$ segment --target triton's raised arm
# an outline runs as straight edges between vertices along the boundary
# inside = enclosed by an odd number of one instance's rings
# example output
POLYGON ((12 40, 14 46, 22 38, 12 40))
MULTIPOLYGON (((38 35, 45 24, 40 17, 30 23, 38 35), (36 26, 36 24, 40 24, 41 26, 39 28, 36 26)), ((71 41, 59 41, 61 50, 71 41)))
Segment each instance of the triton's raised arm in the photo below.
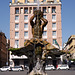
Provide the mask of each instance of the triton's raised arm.
POLYGON ((43 22, 41 26, 42 26, 42 32, 43 34, 43 30, 46 25, 47 25, 48 21, 44 18, 42 17, 41 19, 43 22))
POLYGON ((48 22, 45 18, 42 17, 41 19, 44 23, 43 22, 42 26, 46 26, 48 22))
POLYGON ((30 23, 33 28, 34 25, 34 21, 33 23, 34 16, 34 14, 30 19, 30 23))

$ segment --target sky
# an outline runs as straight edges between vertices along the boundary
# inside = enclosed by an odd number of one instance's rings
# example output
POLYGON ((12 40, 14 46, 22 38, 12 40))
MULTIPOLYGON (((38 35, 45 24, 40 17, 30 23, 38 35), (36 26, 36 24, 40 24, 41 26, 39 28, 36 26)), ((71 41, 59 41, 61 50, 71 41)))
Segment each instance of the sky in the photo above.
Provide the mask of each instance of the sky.
MULTIPOLYGON (((61 15, 62 15, 61 20, 62 18, 62 44, 68 41, 68 39, 71 35, 75 35, 75 0, 61 0, 62 2, 61 15)), ((13 1, 11 0, 1 0, 0 3, 0 31, 4 32, 7 38, 10 39, 10 11, 9 2, 13 1)))

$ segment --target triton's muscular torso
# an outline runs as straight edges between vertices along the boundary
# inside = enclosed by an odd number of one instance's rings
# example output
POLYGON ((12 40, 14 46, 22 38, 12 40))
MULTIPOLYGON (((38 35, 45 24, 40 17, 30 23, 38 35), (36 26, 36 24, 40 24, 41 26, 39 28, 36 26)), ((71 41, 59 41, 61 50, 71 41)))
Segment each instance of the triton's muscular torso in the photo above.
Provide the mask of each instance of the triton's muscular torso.
POLYGON ((34 29, 33 36, 35 38, 42 38, 42 35, 41 24, 37 21, 36 25, 34 22, 34 28, 33 31, 34 29))
POLYGON ((30 23, 32 27, 32 30, 33 38, 42 38, 43 30, 46 25, 48 22, 47 20, 43 18, 43 14, 41 14, 42 12, 38 10, 37 9, 37 13, 36 10, 34 14, 30 19, 30 23), (33 22, 34 16, 36 18, 35 22, 33 22), (42 22, 43 20, 43 24, 42 22))

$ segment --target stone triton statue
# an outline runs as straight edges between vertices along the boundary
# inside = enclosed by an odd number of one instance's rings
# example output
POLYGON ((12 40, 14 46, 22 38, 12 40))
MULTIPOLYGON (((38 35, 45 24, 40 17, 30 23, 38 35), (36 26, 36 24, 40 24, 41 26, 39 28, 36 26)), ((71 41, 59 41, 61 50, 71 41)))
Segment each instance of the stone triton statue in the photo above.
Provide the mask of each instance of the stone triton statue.
POLYGON ((42 10, 36 10, 35 12, 34 10, 34 14, 30 19, 30 23, 32 27, 32 30, 33 38, 42 38, 43 31, 45 26, 47 25, 48 21, 44 18, 43 17, 43 12, 40 11, 42 10), (33 21, 35 18, 35 22, 33 21))

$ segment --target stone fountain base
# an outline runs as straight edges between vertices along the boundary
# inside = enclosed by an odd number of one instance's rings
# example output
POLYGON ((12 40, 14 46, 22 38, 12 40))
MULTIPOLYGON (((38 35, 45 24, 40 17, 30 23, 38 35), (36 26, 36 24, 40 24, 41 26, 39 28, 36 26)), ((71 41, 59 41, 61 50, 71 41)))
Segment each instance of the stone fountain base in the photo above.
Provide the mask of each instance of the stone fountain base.
POLYGON ((32 72, 29 73, 29 75, 47 75, 47 73, 41 72, 39 71, 35 73, 35 71, 33 69, 32 72))
POLYGON ((39 54, 37 57, 37 61, 35 66, 32 71, 31 71, 29 75, 47 75, 44 70, 44 66, 42 65, 46 62, 42 60, 41 61, 39 54))

